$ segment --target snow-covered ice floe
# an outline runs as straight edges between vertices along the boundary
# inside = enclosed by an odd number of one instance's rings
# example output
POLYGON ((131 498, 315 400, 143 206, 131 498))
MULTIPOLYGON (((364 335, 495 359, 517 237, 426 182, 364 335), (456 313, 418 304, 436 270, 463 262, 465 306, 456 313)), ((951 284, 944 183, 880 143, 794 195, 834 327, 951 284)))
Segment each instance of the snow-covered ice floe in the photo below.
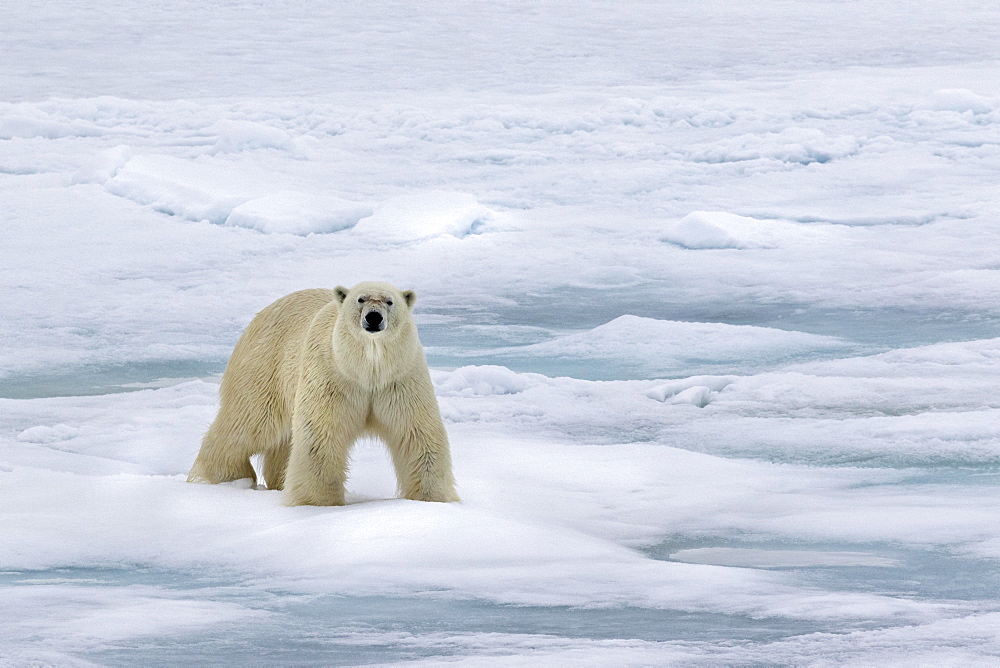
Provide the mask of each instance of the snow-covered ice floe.
MULTIPOLYGON (((110 646, 141 647, 141 638, 207 634, 215 643, 266 624, 290 629, 292 645, 306 642, 311 615, 326 610, 330 643, 368 646, 343 601, 357 600, 362 614, 397 619, 396 597, 417 597, 418 607, 445 620, 460 614, 466 621, 457 637, 442 636, 436 651, 459 652, 467 632, 489 632, 495 616, 524 614, 557 637, 575 614, 649 617, 632 630, 650 651, 667 652, 658 624, 676 625, 678 639, 719 638, 715 619, 745 626, 751 654, 789 635, 845 626, 874 633, 905 626, 930 629, 959 616, 973 624, 991 611, 1000 583, 988 561, 999 558, 1000 515, 995 487, 997 420, 953 434, 949 451, 939 451, 935 426, 915 427, 907 414, 950 416, 963 425, 1000 412, 993 390, 1000 340, 930 347, 815 365, 810 376, 798 371, 751 376, 697 377, 652 387, 648 381, 599 382, 516 373, 494 365, 433 373, 452 441, 463 504, 443 505, 394 500, 393 472, 385 452, 374 444, 359 445, 352 467, 347 508, 285 508, 278 493, 249 489, 245 485, 195 486, 182 482, 204 428, 215 412, 216 385, 198 381, 116 395, 2 401, 6 535, 0 563, 25 620, 45 609, 32 588, 44 585, 65 612, 31 636, 8 623, 7 637, 23 648, 50 646, 74 656, 100 657, 110 646), (933 568, 977 571, 975 588, 944 574, 915 596, 909 578, 933 568), (702 413, 662 399, 684 395, 684 385, 718 393, 702 413), (171 624, 124 622, 145 598, 156 600, 171 624), (835 442, 837 422, 852 425, 850 438, 835 442), (875 390, 884 401, 858 412, 875 390), (278 593, 289 598, 291 608, 269 602, 278 593), (946 412, 923 408, 931 395, 946 412), (79 532, 80 512, 86 512, 86 532, 79 532), (188 580, 201 572, 214 584, 188 580), (885 388, 909 387, 895 397, 885 388)), ((395 639, 382 649, 392 657, 407 644, 395 639)), ((513 639, 494 638, 500 648, 513 639)))
POLYGON ((0 106, 0 665, 756 665, 995 665, 1000 657, 1000 295, 996 175, 1000 172, 997 5, 969 1, 935 7, 890 0, 844 6, 831 3, 622 3, 579 8, 525 2, 345 3, 89 3, 86 9, 59 0, 5 6, 0 106), (355 449, 345 508, 292 508, 245 480, 215 487, 183 482, 217 404, 218 378, 239 334, 257 311, 289 291, 382 279, 417 291, 416 317, 453 447, 462 504, 424 504, 397 499, 392 465, 380 444, 364 442, 355 449))

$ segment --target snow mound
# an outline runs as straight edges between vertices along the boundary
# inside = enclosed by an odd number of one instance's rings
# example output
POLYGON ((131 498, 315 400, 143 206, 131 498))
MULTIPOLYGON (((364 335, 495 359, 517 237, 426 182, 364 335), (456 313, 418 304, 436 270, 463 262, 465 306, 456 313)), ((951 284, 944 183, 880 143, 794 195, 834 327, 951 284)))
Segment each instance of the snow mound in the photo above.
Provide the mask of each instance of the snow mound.
POLYGON ((522 392, 534 385, 529 375, 519 374, 503 366, 491 365, 471 366, 459 368, 443 377, 435 379, 435 388, 438 396, 457 396, 462 397, 508 395, 522 392))
POLYGON ((218 224, 223 224, 235 208, 274 189, 262 178, 248 172, 162 155, 144 154, 131 157, 105 184, 105 188, 112 194, 152 207, 158 211, 196 221, 206 220, 218 224))
MULTIPOLYGON (((134 155, 125 147, 117 147, 100 155, 73 177, 75 182, 101 181, 110 193, 151 207, 158 211, 192 220, 252 229, 267 233, 281 233, 301 235, 335 232, 354 226, 359 220, 372 215, 372 206, 328 195, 279 189, 262 175, 238 169, 160 155, 134 155)), ((272 128, 258 124, 233 122, 219 125, 229 133, 221 136, 217 147, 224 143, 232 151, 248 147, 279 146, 283 139, 266 131, 272 128)))
POLYGON ((974 114, 982 114, 989 113, 1000 107, 1000 103, 995 99, 986 98, 967 89, 942 89, 934 92, 930 97, 927 108, 938 111, 972 112, 974 114))
POLYGON ((278 128, 256 122, 240 120, 221 119, 206 129, 208 133, 219 134, 215 147, 216 153, 234 153, 247 150, 271 148, 289 150, 294 146, 291 136, 286 132, 278 128))
POLYGON ((519 353, 530 355, 614 360, 640 364, 649 368, 666 368, 680 360, 708 360, 727 362, 752 362, 764 359, 775 360, 809 351, 840 348, 848 343, 834 337, 755 326, 661 320, 630 315, 624 315, 591 330, 567 335, 544 342, 516 348, 519 353))
POLYGON ((694 148, 689 156, 693 161, 712 163, 741 162, 758 160, 775 161, 792 164, 807 165, 814 163, 823 163, 856 154, 860 148, 860 141, 854 136, 830 136, 816 128, 787 128, 779 132, 770 132, 725 138, 713 143, 694 148))
POLYGON ((105 134, 101 129, 82 121, 64 121, 52 120, 48 116, 27 105, 7 106, 7 110, 0 115, 0 140, 7 140, 16 138, 25 139, 58 139, 68 137, 97 137, 105 134))
POLYGON ((689 214, 666 230, 660 240, 693 250, 708 249, 731 249, 778 248, 784 242, 800 238, 806 234, 803 227, 797 224, 774 220, 763 220, 722 212, 695 211, 689 214))
POLYGON ((304 236, 313 233, 319 234, 339 231, 353 226, 361 219, 372 215, 373 209, 368 205, 331 196, 289 191, 281 191, 251 200, 234 208, 225 221, 225 225, 248 228, 267 233, 284 233, 304 236))
POLYGON ((734 382, 734 378, 725 376, 697 376, 686 379, 675 381, 652 388, 645 393, 647 397, 662 402, 669 402, 675 404, 688 404, 703 408, 713 401, 723 389, 734 382))
POLYGON ((687 404, 702 408, 706 407, 713 400, 713 394, 710 388, 706 386, 693 386, 671 397, 671 403, 678 404, 687 404))
POLYGON ((413 241, 441 235, 450 235, 459 238, 484 231, 487 225, 497 219, 497 213, 480 204, 472 195, 443 191, 409 194, 391 199, 378 207, 374 215, 360 221, 355 227, 356 232, 381 240, 400 242, 413 241))
POLYGON ((47 426, 37 426, 26 429, 18 434, 17 440, 21 442, 41 444, 49 444, 69 440, 78 436, 82 433, 79 429, 62 424, 58 424, 51 427, 47 426))
POLYGON ((106 184, 109 180, 113 178, 126 166, 133 156, 131 148, 126 145, 119 145, 112 148, 101 151, 86 158, 81 166, 71 177, 71 183, 75 184, 90 183, 106 184))

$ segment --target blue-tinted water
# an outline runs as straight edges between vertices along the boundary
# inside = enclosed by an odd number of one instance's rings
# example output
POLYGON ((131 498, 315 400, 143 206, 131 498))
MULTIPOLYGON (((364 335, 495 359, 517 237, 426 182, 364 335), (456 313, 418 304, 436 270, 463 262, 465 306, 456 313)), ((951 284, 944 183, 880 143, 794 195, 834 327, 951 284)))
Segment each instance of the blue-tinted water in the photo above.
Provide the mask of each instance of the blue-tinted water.
MULTIPOLYGON (((476 600, 450 600, 438 597, 376 597, 308 596, 271 590, 218 573, 185 572, 134 567, 118 569, 74 568, 0 572, 0 590, 28 586, 59 586, 70 597, 75 587, 111 589, 139 585, 157 588, 158 596, 177 600, 227 602, 263 613, 237 622, 222 622, 190 630, 127 638, 66 653, 109 666, 144 665, 358 665, 460 655, 467 649, 466 640, 473 634, 503 634, 572 639, 622 639, 718 644, 762 643, 830 629, 827 622, 622 607, 603 609, 498 605, 476 600)), ((819 554, 847 551, 877 559, 882 565, 777 567, 800 585, 826 591, 862 592, 921 600, 981 602, 1000 599, 1000 572, 995 562, 970 558, 936 549, 923 549, 887 544, 794 543, 737 536, 694 539, 680 535, 642 551, 652 558, 670 560, 685 550, 703 548, 738 548, 765 554, 772 550, 819 554)), ((837 624, 841 630, 875 628, 874 623, 837 624)), ((490 641, 502 646, 504 640, 494 635, 490 641)))
POLYGON ((884 543, 831 543, 800 542, 728 535, 724 537, 706 538, 674 537, 642 551, 655 559, 687 561, 684 556, 686 550, 705 550, 709 557, 695 563, 712 563, 711 548, 721 548, 723 560, 727 549, 744 550, 751 554, 758 553, 765 558, 769 552, 800 553, 806 557, 851 553, 865 556, 879 565, 822 566, 775 566, 767 568, 794 574, 805 584, 831 591, 861 592, 920 600, 971 601, 1000 600, 1000 564, 991 559, 978 559, 936 548, 923 549, 884 543))
POLYGON ((0 398, 26 399, 57 396, 90 396, 132 391, 142 389, 143 385, 162 379, 177 379, 209 377, 222 373, 225 368, 226 360, 162 360, 122 364, 71 368, 64 371, 25 375, 14 375, 0 379, 0 398))
POLYGON ((638 291, 585 291, 586 312, 579 311, 579 291, 562 290, 519 298, 516 304, 484 311, 465 311, 455 323, 421 325, 421 337, 428 350, 428 362, 437 367, 455 367, 471 364, 499 364, 517 371, 594 380, 677 378, 705 374, 752 374, 786 364, 863 355, 942 342, 961 341, 1000 337, 1000 315, 945 309, 910 310, 893 308, 875 309, 824 309, 795 304, 676 303, 638 291), (546 341, 561 333, 587 331, 626 314, 662 320, 756 326, 840 338, 844 346, 788 353, 776 350, 753 359, 728 357, 704 359, 696 356, 675 360, 588 360, 554 356, 520 355, 513 347, 546 341))
POLYGON ((59 569, 0 573, 0 589, 25 586, 111 588, 144 585, 166 590, 158 595, 183 600, 206 600, 234 603, 266 613, 249 621, 212 625, 189 632, 170 631, 169 635, 119 639, 106 646, 72 652, 75 656, 107 665, 355 665, 369 663, 388 663, 460 653, 463 637, 472 634, 518 634, 576 639, 637 639, 651 641, 760 642, 821 629, 820 624, 778 619, 754 619, 744 616, 683 612, 629 607, 597 609, 497 605, 481 601, 426 598, 307 596, 272 591, 202 573, 166 571, 138 567, 127 569, 59 569))
POLYGON ((995 309, 982 312, 942 308, 915 309, 893 308, 823 308, 810 304, 719 301, 675 302, 669 298, 669 288, 662 289, 608 290, 559 288, 545 293, 512 296, 502 306, 492 303, 482 309, 448 310, 426 307, 425 313, 458 318, 454 325, 422 325, 420 333, 425 345, 442 346, 460 344, 487 347, 510 345, 506 337, 490 338, 481 331, 469 332, 478 340, 472 341, 460 330, 460 325, 488 325, 556 330, 588 330, 626 314, 664 320, 760 326, 837 337, 866 346, 887 349, 917 346, 938 342, 1000 337, 1000 316, 995 309), (581 302, 587 305, 585 310, 580 309, 581 302))
MULTIPOLYGON (((425 309, 427 316, 447 316, 452 322, 421 324, 420 333, 431 367, 451 368, 473 364, 499 364, 517 371, 594 380, 677 378, 703 374, 748 374, 791 363, 868 354, 940 342, 1000 337, 1000 315, 941 309, 915 310, 893 309, 817 309, 795 304, 698 304, 674 303, 637 292, 616 293, 594 290, 582 291, 589 308, 582 312, 576 305, 582 292, 563 289, 540 295, 520 296, 518 303, 486 309, 425 309), (780 351, 754 359, 703 359, 695 357, 670 361, 581 360, 571 357, 520 355, 515 347, 547 341, 559 333, 586 331, 626 314, 665 320, 758 326, 842 338, 844 347, 784 354, 780 351)), ((105 394, 136 389, 134 385, 166 378, 207 377, 223 372, 226 359, 200 360, 159 360, 68 369, 63 371, 0 378, 0 398, 25 398, 105 394)))

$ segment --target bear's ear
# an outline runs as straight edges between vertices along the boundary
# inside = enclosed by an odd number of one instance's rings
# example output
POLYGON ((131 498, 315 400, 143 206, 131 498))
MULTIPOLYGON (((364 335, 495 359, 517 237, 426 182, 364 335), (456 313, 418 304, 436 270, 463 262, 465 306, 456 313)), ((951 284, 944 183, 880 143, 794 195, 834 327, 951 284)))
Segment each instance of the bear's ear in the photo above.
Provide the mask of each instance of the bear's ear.
POLYGON ((349 290, 342 286, 338 286, 334 289, 335 297, 337 302, 342 304, 346 298, 349 290))
POLYGON ((416 300, 416 293, 412 290, 404 290, 402 294, 409 308, 412 308, 416 300))

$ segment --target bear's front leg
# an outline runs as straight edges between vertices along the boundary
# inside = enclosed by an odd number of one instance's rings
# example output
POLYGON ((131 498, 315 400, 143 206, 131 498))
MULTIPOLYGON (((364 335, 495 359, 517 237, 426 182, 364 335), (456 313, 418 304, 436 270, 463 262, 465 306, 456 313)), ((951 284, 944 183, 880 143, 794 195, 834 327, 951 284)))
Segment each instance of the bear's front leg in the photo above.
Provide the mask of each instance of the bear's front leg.
POLYGON ((373 407, 374 428, 387 444, 395 466, 400 494, 407 499, 438 502, 456 502, 460 500, 455 490, 449 444, 430 380, 429 376, 392 385, 375 400, 373 407))
POLYGON ((343 505, 350 449, 361 433, 364 425, 361 411, 327 396, 308 396, 309 393, 300 393, 293 412, 291 452, 284 484, 284 500, 287 505, 305 505, 334 506, 343 505))

